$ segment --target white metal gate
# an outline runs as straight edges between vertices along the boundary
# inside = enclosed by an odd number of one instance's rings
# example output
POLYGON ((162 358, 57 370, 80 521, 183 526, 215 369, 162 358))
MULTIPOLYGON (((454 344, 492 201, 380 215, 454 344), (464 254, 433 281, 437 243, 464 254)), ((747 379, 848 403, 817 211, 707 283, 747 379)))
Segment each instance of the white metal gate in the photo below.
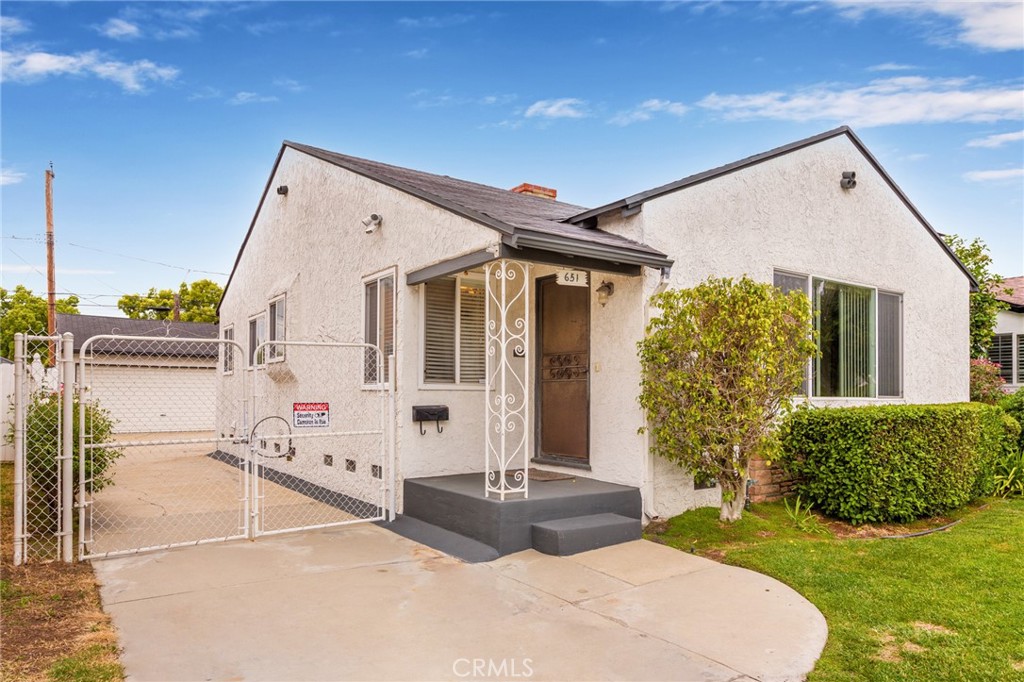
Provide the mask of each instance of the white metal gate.
POLYGON ((393 369, 376 346, 347 343, 290 341, 265 343, 248 355, 234 341, 156 336, 95 335, 76 348, 71 334, 61 337, 17 335, 15 402, 15 560, 73 558, 73 537, 77 535, 78 559, 90 559, 299 530, 394 518, 395 498, 393 369), (44 367, 47 357, 57 357, 56 368, 44 367))
POLYGON ((101 335, 86 340, 79 350, 78 377, 78 431, 79 559, 102 557, 247 537, 249 516, 248 467, 244 438, 239 436, 248 432, 246 374, 242 347, 233 341, 174 337, 101 335), (239 390, 230 390, 237 382, 239 390))
POLYGON ((256 366, 253 383, 253 426, 249 439, 253 479, 253 536, 394 518, 393 415, 392 373, 376 345, 330 342, 285 341, 268 342, 255 349, 252 361, 256 366))
POLYGON ((13 497, 13 560, 16 565, 35 560, 72 560, 72 466, 73 446, 71 425, 73 421, 71 391, 73 373, 71 337, 15 334, 13 387, 14 405, 10 436, 15 450, 13 497))

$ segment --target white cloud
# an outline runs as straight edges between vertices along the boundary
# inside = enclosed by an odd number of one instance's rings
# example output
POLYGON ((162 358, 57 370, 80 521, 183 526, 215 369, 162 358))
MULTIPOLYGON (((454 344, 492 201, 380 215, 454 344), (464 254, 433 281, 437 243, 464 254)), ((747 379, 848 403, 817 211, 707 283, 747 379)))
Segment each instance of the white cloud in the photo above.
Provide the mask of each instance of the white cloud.
POLYGON ((681 103, 658 99, 649 99, 630 110, 621 112, 610 119, 609 123, 624 126, 638 122, 650 120, 655 113, 666 113, 678 117, 683 115, 688 111, 688 107, 681 103))
POLYGON ((239 105, 255 103, 265 103, 278 101, 277 96, 266 96, 253 92, 243 91, 239 91, 232 97, 227 102, 233 105, 239 105))
POLYGON ((278 78, 273 81, 274 86, 281 88, 293 93, 297 93, 307 90, 306 86, 293 79, 285 78, 278 78))
POLYGON ((101 34, 109 38, 117 40, 126 40, 141 38, 142 32, 139 26, 131 22, 118 18, 111 18, 104 24, 96 28, 101 34))
POLYGON ((586 102, 576 98, 562 98, 551 100, 540 100, 529 106, 524 115, 528 118, 540 117, 545 118, 583 118, 589 115, 586 110, 586 102))
POLYGON ((218 99, 223 97, 222 91, 216 88, 209 86, 205 86, 187 97, 187 101, 193 101, 213 99, 218 99))
POLYGON ((953 37, 939 33, 932 37, 939 42, 959 42, 978 48, 992 50, 1024 50, 1024 31, 1020 30, 1024 22, 1024 3, 1018 1, 1006 2, 945 2, 914 0, 832 0, 834 5, 840 8, 841 14, 856 21, 871 11, 893 15, 902 15, 915 20, 943 18, 953 21, 955 25, 953 37))
POLYGON ((411 50, 404 53, 404 57, 405 56, 415 59, 421 59, 425 57, 429 52, 428 48, 419 48, 417 49, 411 50))
POLYGON ((728 119, 741 120, 767 119, 793 121, 832 120, 866 127, 910 123, 989 122, 1024 118, 1024 90, 1019 86, 979 86, 966 79, 932 79, 910 76, 873 80, 865 86, 853 87, 836 84, 821 84, 789 93, 778 91, 749 94, 711 94, 702 99, 697 105, 710 110, 720 112, 728 119))
POLYGON ((10 16, 0 16, 0 34, 7 36, 23 33, 29 31, 29 25, 26 21, 10 16))
POLYGON ((968 172, 963 175, 964 179, 971 182, 977 182, 998 181, 1024 177, 1024 168, 1015 168, 1011 169, 994 170, 980 171, 974 171, 968 172))
POLYGON ((179 71, 176 67, 158 65, 148 60, 138 60, 130 63, 107 59, 98 51, 92 51, 73 54, 59 54, 44 52, 12 52, 0 51, 0 80, 7 82, 31 83, 53 76, 92 76, 117 83, 128 93, 142 93, 148 83, 169 82, 177 78, 179 71))
POLYGON ((867 71, 874 72, 884 72, 901 71, 916 70, 919 68, 913 65, 890 62, 875 65, 867 68, 867 71))
POLYGON ((12 171, 8 169, 0 169, 0 186, 11 185, 21 183, 24 179, 26 174, 23 172, 12 171))
POLYGON ((453 14, 442 16, 406 17, 399 18, 397 23, 404 28, 413 29, 437 29, 450 27, 468 23, 474 19, 473 15, 463 14, 453 14))
POLYGON ((965 145, 969 147, 996 148, 1012 142, 1024 141, 1024 130, 1009 133, 995 134, 980 138, 971 140, 965 145))

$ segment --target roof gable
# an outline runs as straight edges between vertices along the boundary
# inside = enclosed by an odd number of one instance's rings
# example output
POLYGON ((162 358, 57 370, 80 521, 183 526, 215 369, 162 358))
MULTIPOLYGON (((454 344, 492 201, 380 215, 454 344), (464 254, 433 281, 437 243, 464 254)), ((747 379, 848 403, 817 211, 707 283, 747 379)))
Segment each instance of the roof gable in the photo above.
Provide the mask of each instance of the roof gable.
POLYGON ((959 260, 941 237, 851 129, 847 125, 837 128, 734 162, 685 177, 681 179, 575 215, 568 221, 577 224, 593 224, 598 216, 617 210, 632 212, 639 211, 645 202, 670 193, 686 189, 771 160, 837 137, 845 136, 867 160, 906 207, 953 261, 970 282, 972 291, 978 291, 978 283, 968 269, 959 260))

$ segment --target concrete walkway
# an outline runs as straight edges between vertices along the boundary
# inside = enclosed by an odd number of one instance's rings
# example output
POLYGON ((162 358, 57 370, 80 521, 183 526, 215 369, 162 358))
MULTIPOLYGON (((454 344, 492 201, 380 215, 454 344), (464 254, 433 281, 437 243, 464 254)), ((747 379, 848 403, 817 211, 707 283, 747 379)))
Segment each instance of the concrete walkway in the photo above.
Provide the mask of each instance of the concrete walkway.
POLYGON ((760 574, 720 564, 642 540, 560 559, 528 550, 486 564, 468 564, 369 524, 339 529, 196 547, 95 562, 103 603, 117 627, 128 680, 685 680, 690 681, 799 680, 811 669, 826 640, 826 623, 815 607, 785 585, 760 574))

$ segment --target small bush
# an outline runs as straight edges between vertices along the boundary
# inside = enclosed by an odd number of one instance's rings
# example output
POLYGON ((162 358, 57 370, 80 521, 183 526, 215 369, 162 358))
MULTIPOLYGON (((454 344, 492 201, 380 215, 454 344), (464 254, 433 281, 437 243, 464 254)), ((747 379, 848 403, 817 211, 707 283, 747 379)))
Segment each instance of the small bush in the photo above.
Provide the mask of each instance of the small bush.
MULTIPOLYGON (((59 494, 57 485, 59 464, 58 458, 62 404, 59 394, 42 391, 33 394, 26 413, 25 436, 26 469, 32 480, 30 506, 37 508, 48 507, 55 512, 44 517, 56 523, 59 494)), ((97 491, 113 482, 109 468, 124 453, 115 447, 95 447, 88 450, 85 466, 89 492, 97 491)), ((103 445, 112 442, 114 422, 109 413, 94 402, 86 402, 85 409, 86 442, 91 445, 103 445)), ((73 498, 78 499, 80 484, 79 402, 77 395, 73 400, 73 460, 73 498)), ((8 442, 13 442, 13 420, 6 437, 8 442)))
POLYGON ((1001 398, 998 404, 1001 409, 1016 420, 1022 427, 1022 431, 1018 441, 1019 448, 1024 449, 1024 388, 1001 398))
POLYGON ((977 402, 994 405, 1005 395, 1001 390, 1006 381, 999 375, 1000 365, 985 359, 971 359, 970 364, 970 401, 977 402))
POLYGON ((798 477, 797 492, 822 513, 858 524, 868 522, 905 522, 950 511, 979 496, 993 493, 997 463, 1015 446, 1020 427, 998 407, 964 403, 945 405, 903 405, 797 410, 784 421, 781 431, 782 447, 781 466, 798 477))

